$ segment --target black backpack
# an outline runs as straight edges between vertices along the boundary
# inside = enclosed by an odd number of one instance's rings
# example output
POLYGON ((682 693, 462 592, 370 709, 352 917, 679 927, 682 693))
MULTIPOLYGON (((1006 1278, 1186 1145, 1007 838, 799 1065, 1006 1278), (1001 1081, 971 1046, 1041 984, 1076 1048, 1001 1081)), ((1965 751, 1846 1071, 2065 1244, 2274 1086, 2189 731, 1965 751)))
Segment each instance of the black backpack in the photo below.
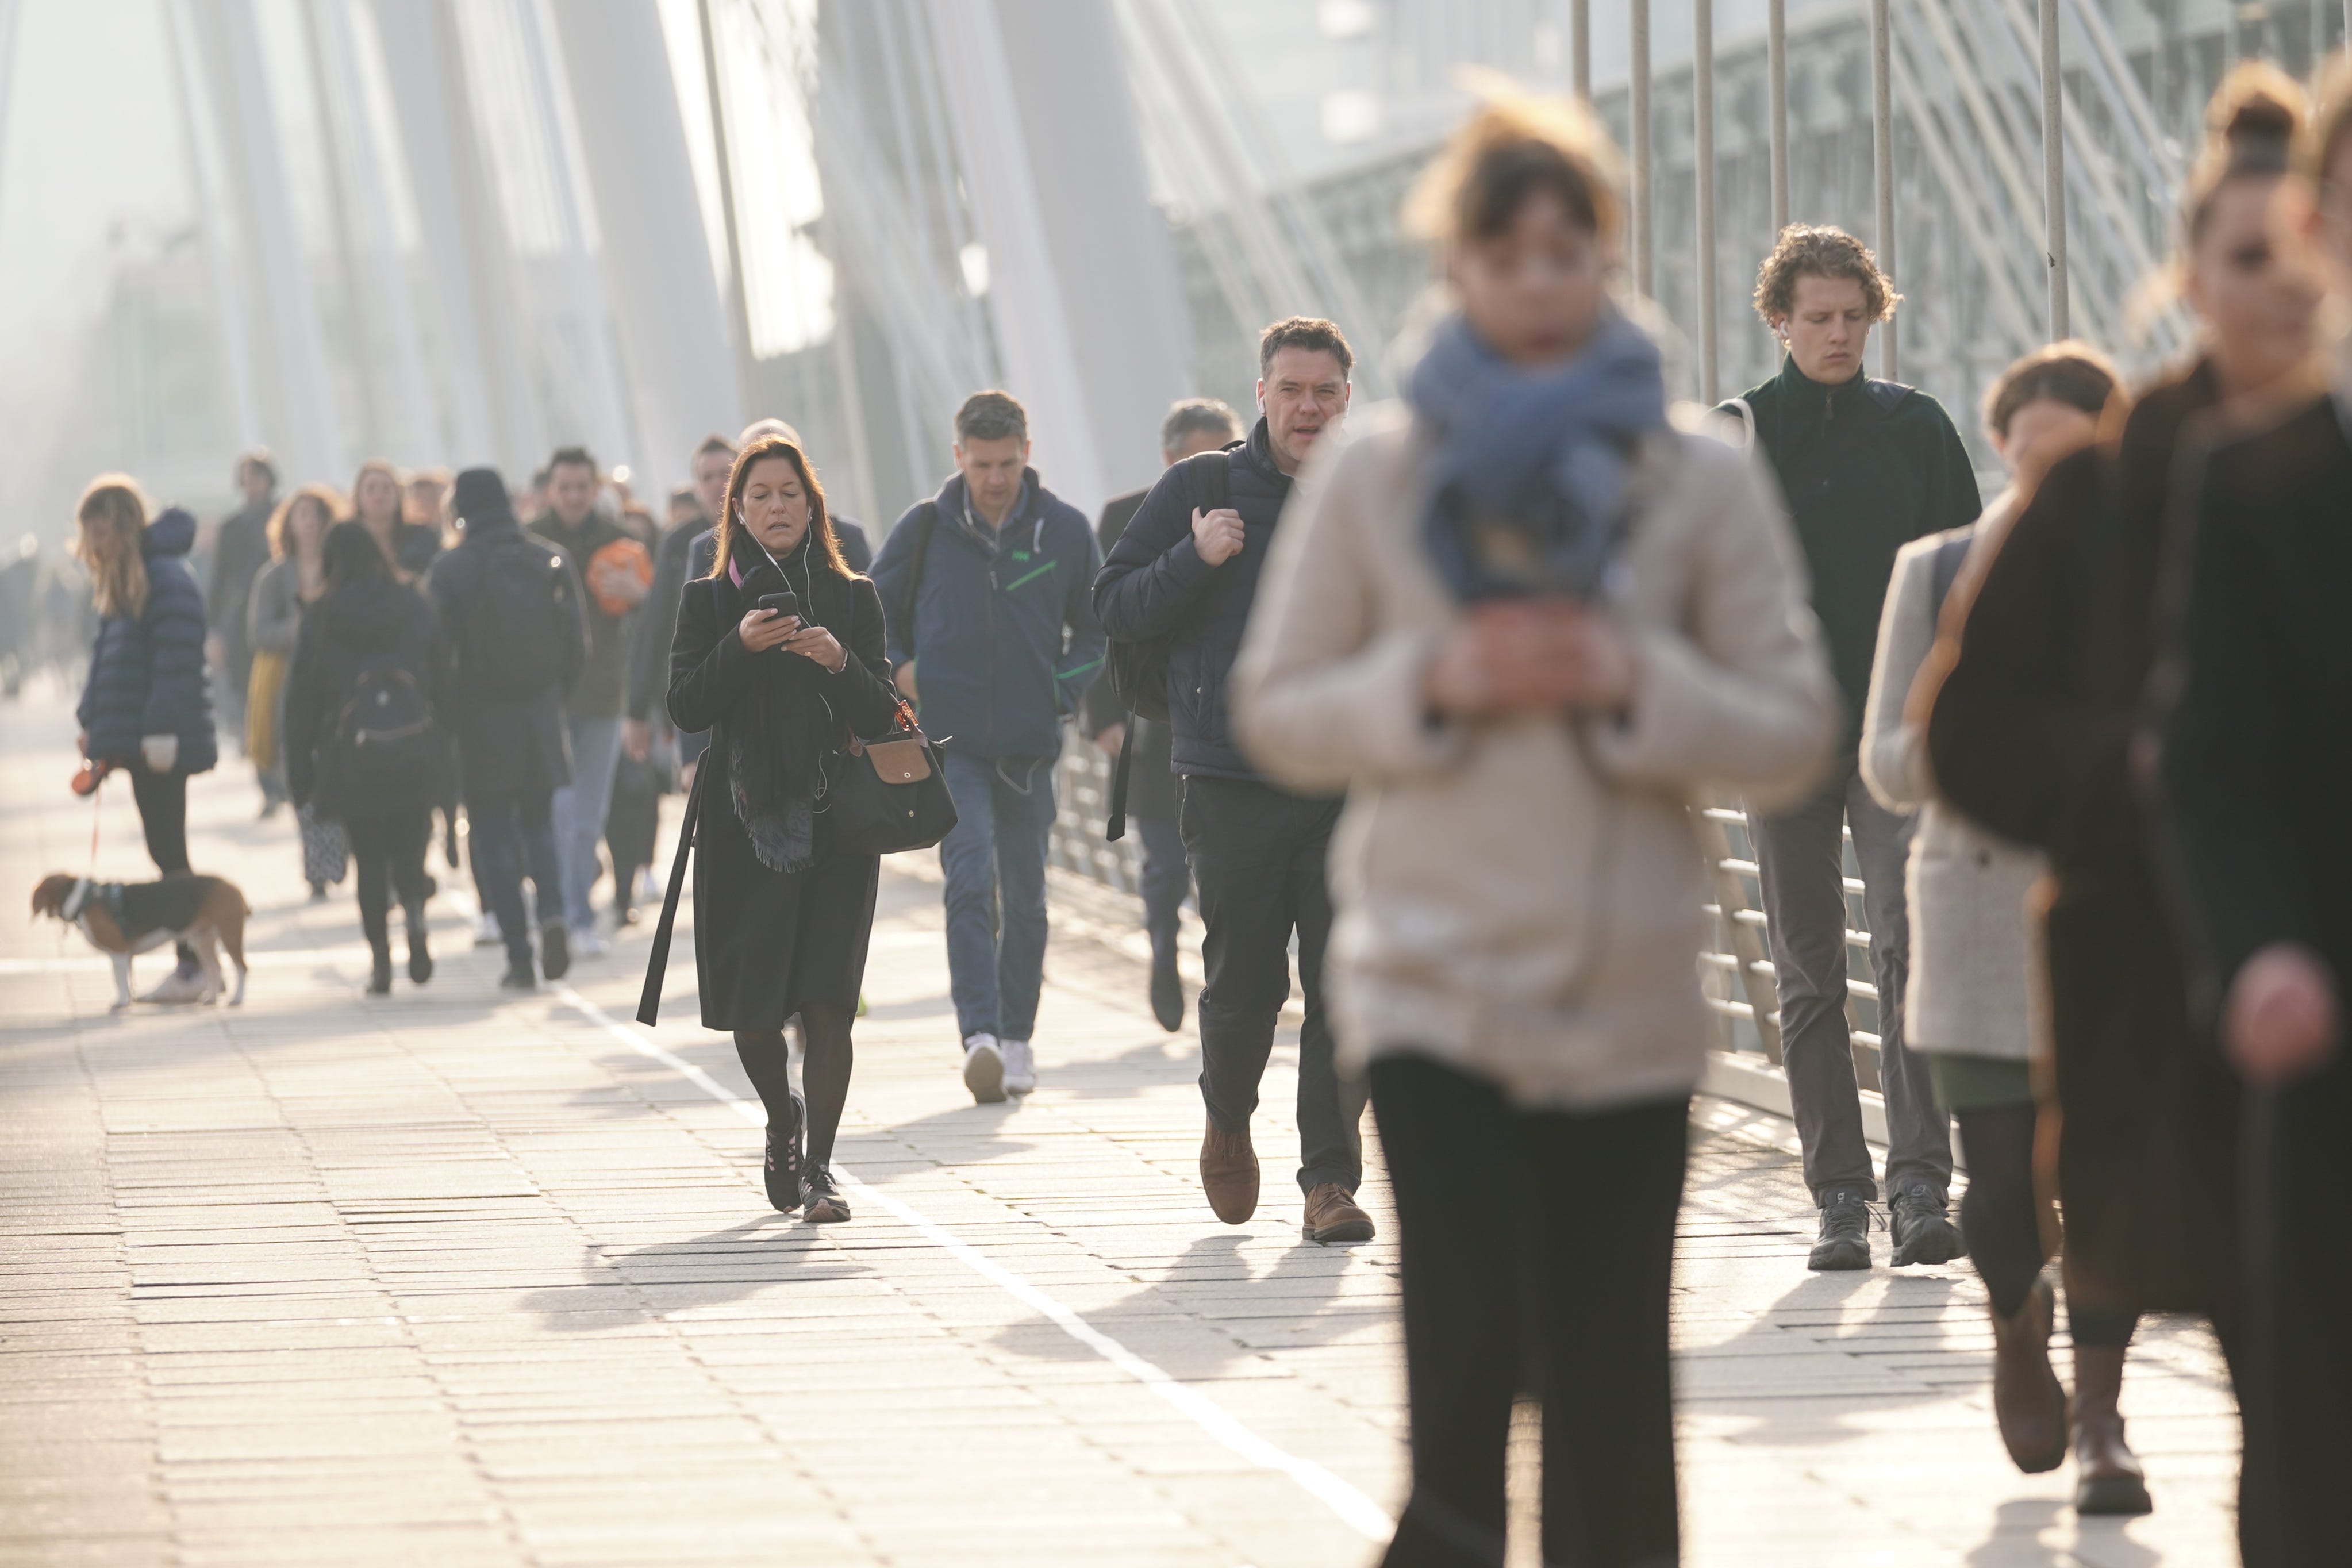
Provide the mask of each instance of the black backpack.
POLYGON ((377 664, 362 670, 352 682, 319 752, 319 798, 335 806, 347 806, 356 791, 370 797, 431 802, 440 799, 446 786, 446 742, 427 696, 409 671, 392 664, 377 664))
MULTIPOLYGON (((1136 718, 1164 724, 1171 721, 1168 700, 1168 674, 1173 637, 1166 637, 1135 641, 1108 639, 1107 659, 1113 689, 1129 716, 1125 737, 1115 770, 1106 832, 1106 842, 1117 842, 1124 837, 1131 750, 1136 741, 1136 718)), ((1184 461, 1197 509, 1205 512, 1230 504, 1230 451, 1221 449, 1194 455, 1184 461)))
POLYGON ((571 601, 572 581, 561 553, 545 544, 519 532, 491 543, 483 562, 461 645, 467 685, 488 696, 509 699, 529 698, 562 685, 565 673, 565 643, 576 635, 571 601))

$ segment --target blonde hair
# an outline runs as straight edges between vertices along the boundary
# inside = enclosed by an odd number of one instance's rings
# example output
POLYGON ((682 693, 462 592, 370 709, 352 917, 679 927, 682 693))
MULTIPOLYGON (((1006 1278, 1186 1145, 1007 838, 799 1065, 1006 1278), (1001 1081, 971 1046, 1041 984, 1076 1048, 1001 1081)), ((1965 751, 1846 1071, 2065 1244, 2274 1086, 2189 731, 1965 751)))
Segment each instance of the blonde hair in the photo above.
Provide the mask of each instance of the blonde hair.
POLYGON ((149 520, 146 501, 135 480, 124 474, 107 474, 91 480, 76 508, 79 534, 74 551, 92 577, 97 606, 103 616, 143 616, 150 584, 144 563, 143 536, 149 520))
POLYGON ((276 507, 267 525, 267 536, 273 559, 285 559, 292 552, 291 519, 293 509, 306 500, 317 506, 320 513, 320 536, 322 543, 326 531, 333 526, 342 510, 342 499, 329 487, 319 483, 302 486, 276 507))
POLYGON ((394 491, 393 525, 396 530, 404 520, 404 488, 399 470, 387 459, 377 458, 364 460, 357 471, 350 492, 348 516, 354 520, 361 520, 359 496, 365 479, 373 474, 381 474, 391 482, 394 491))
POLYGON ((1574 100, 1526 95, 1497 80, 1476 82, 1485 100, 1418 178, 1403 206, 1408 230, 1430 241, 1460 246, 1501 234, 1530 196, 1548 193, 1561 202, 1572 222, 1610 241, 1622 228, 1623 208, 1618 192, 1622 163, 1617 149, 1592 116, 1574 100))

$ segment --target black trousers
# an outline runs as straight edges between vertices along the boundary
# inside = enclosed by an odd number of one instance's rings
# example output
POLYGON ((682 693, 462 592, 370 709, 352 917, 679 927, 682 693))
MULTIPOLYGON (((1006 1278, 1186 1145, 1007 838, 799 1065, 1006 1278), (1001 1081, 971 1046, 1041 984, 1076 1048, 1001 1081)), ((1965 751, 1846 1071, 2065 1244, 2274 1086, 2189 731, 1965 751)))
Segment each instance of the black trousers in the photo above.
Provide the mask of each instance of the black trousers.
MULTIPOLYGON (((166 876, 186 873, 191 869, 185 825, 187 774, 176 771, 160 773, 150 771, 142 762, 133 761, 128 769, 147 847, 160 872, 166 876)), ((183 942, 174 949, 179 969, 193 973, 198 962, 194 950, 183 942)))
POLYGON ((427 893, 425 857, 430 837, 430 809, 409 812, 347 817, 344 824, 355 865, 355 881, 362 927, 371 948, 380 956, 389 952, 388 912, 392 892, 396 889, 400 905, 412 920, 420 920, 427 893))
POLYGON ((2352 1247, 2347 1247, 2340 1182, 2343 1151, 2352 1143, 2352 1062, 2342 1057, 2312 1079, 2249 1100, 2244 1192, 2249 1263, 2248 1385, 2242 1402, 2245 1434, 2242 1538, 2247 1568, 2308 1568, 2342 1563, 2352 1537, 2352 1496, 2343 1481, 2352 1461, 2352 1328, 2347 1328, 2347 1301, 2352 1301, 2352 1247))
POLYGON ((1342 802, 1296 797, 1262 783, 1187 775, 1182 781, 1180 825, 1205 930, 1202 948, 1205 984, 1197 1008, 1203 1058, 1200 1084, 1209 1117, 1225 1131, 1245 1130, 1258 1103, 1258 1090, 1290 984, 1289 943, 1296 931, 1306 1010, 1300 1038, 1297 1107, 1302 1158, 1298 1180, 1302 1192, 1332 1182, 1352 1193, 1360 1183, 1360 1093, 1342 1089, 1322 997, 1321 971, 1333 916, 1326 873, 1328 842, 1342 802))
POLYGON ((1660 1568, 1676 1562, 1679 1538, 1666 1307, 1687 1145, 1687 1096, 1592 1113, 1531 1111, 1512 1106, 1495 1084, 1414 1056, 1391 1056, 1370 1067, 1371 1097, 1399 1214, 1413 1486, 1385 1568, 1497 1568, 1505 1562, 1507 1436, 1514 1397, 1531 1387, 1543 1409, 1542 1560, 1559 1568, 1660 1568))

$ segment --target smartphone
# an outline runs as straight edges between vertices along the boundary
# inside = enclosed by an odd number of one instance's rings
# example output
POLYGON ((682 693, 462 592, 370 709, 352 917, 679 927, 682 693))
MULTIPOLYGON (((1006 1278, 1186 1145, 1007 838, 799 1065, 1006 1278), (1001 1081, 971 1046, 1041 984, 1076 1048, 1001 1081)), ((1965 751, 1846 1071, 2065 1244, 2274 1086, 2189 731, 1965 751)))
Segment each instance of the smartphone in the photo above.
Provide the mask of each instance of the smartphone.
POLYGON ((761 595, 755 604, 759 609, 776 612, 781 616, 798 618, 801 615, 799 599, 795 592, 788 590, 761 595))

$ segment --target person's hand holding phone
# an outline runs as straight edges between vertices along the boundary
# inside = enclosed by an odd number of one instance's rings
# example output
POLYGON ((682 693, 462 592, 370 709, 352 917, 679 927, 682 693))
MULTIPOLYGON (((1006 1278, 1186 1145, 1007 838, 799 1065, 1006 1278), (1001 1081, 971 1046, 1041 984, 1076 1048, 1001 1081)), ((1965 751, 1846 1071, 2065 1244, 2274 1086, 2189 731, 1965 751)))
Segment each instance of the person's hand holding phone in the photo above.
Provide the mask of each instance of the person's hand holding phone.
POLYGON ((748 652, 760 653, 782 647, 800 626, 798 617, 755 606, 743 616, 738 626, 738 637, 748 652))

